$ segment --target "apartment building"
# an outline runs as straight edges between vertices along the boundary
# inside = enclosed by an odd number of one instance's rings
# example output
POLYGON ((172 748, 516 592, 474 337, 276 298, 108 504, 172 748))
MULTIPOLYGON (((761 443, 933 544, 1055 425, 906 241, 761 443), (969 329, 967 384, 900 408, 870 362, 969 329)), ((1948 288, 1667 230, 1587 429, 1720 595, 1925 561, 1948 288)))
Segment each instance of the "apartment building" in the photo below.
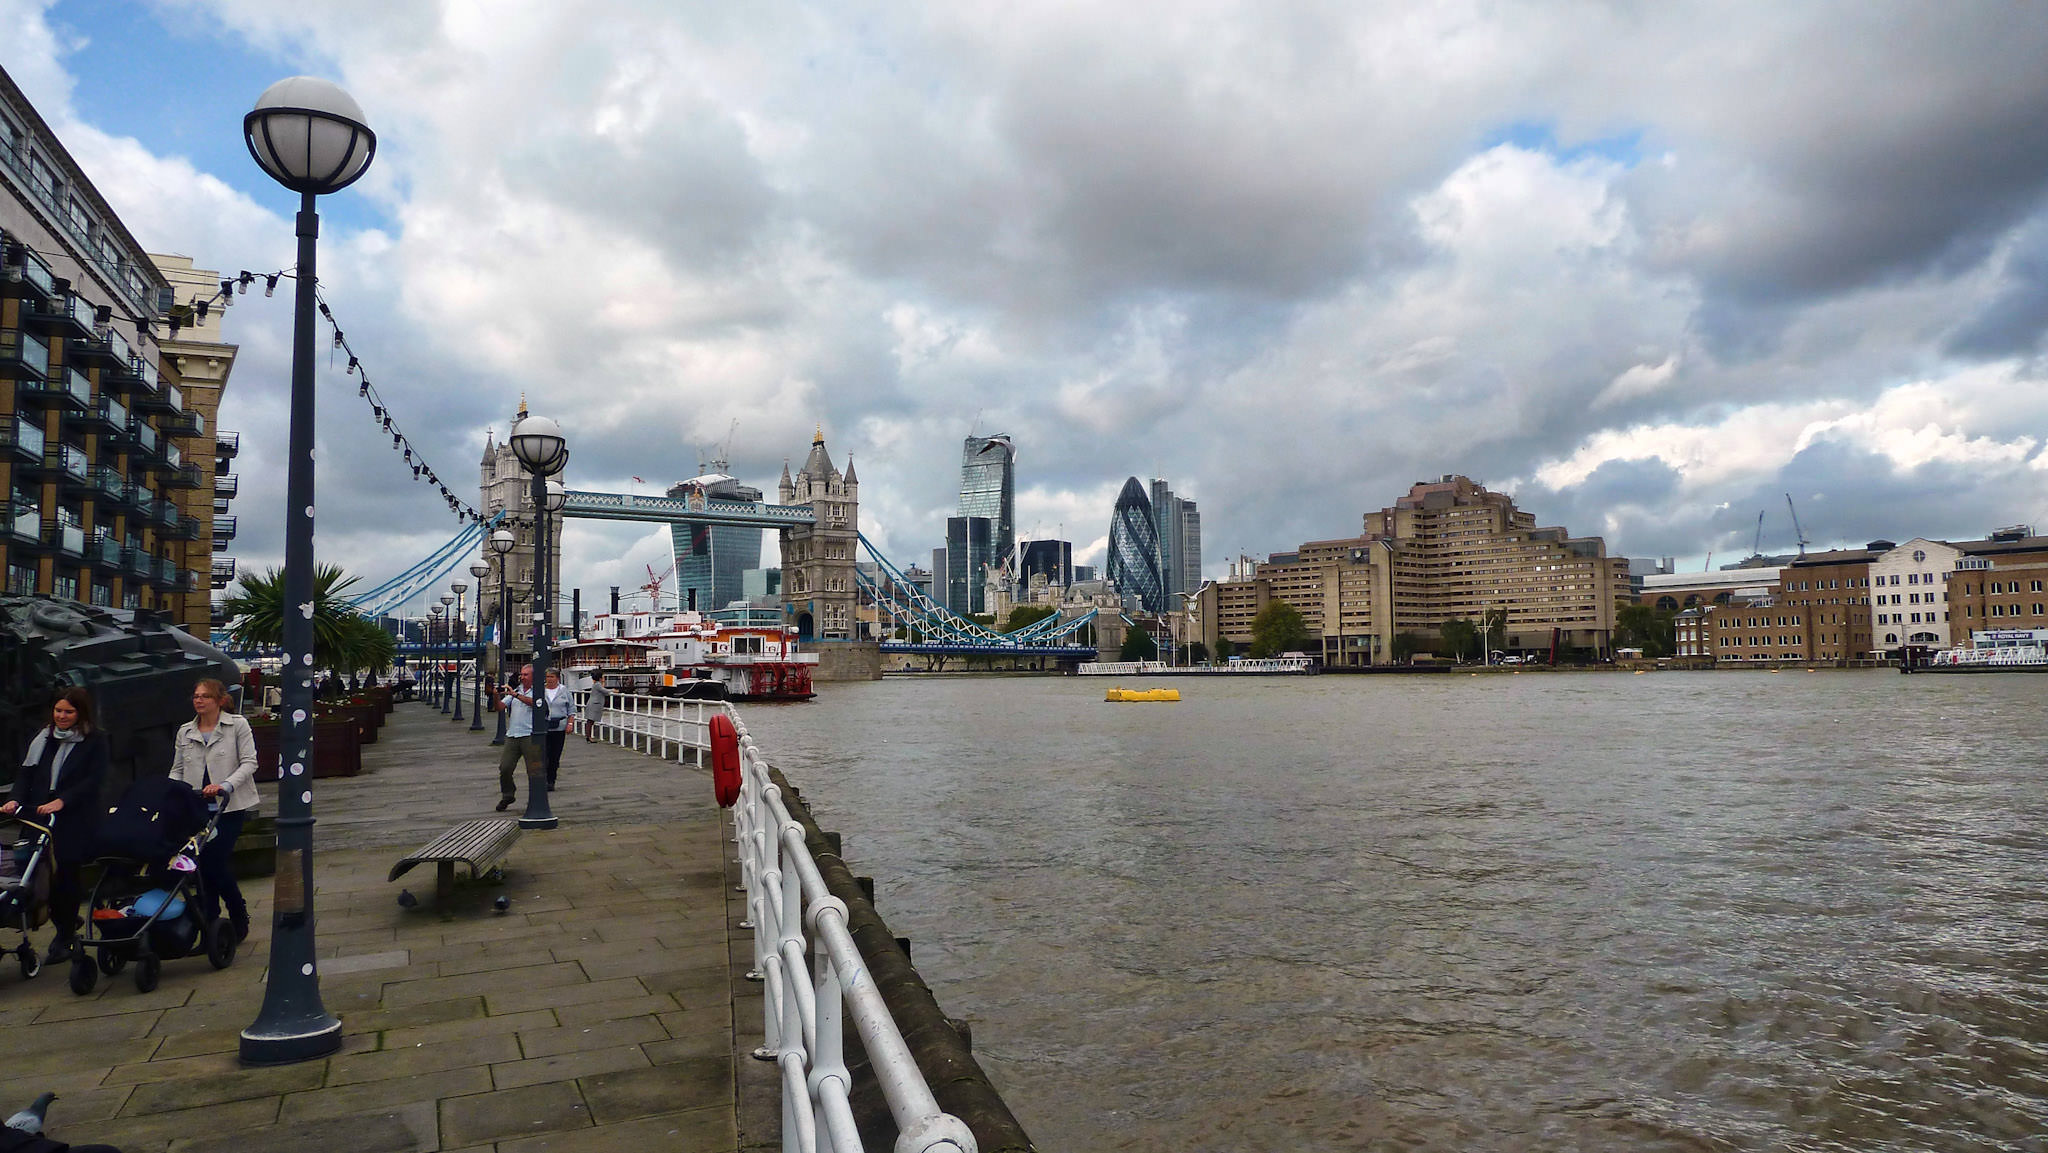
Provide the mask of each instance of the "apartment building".
POLYGON ((159 610, 201 636, 209 625, 212 563, 210 467, 217 458, 212 418, 226 369, 208 382, 208 399, 196 408, 187 397, 176 361, 166 364, 165 345, 179 297, 171 282, 152 262, 5 71, 0 69, 0 503, 0 569, 9 592, 54 594, 105 606, 159 610))
POLYGON ((1439 640, 1447 621, 1478 621, 1495 610, 1506 612, 1506 632, 1494 634, 1494 646, 1511 652, 1568 649, 1608 655, 1616 605, 1627 602, 1630 590, 1626 559, 1610 558, 1598 537, 1572 537, 1564 528, 1539 526, 1533 514, 1520 511, 1506 494, 1492 492, 1463 476, 1449 475, 1417 484, 1391 506, 1365 514, 1359 537, 1306 543, 1203 590, 1199 603, 1204 643, 1213 650, 1220 639, 1249 643, 1251 618, 1271 600, 1283 600, 1300 610, 1318 639, 1326 666, 1391 664, 1396 635, 1412 633, 1426 646, 1439 640))
POLYGON ((2048 629, 2048 537, 2036 536, 2024 525, 1994 532, 1986 540, 1959 543, 1960 555, 1948 588, 1951 630, 1958 645, 1968 643, 1976 632, 2048 629))

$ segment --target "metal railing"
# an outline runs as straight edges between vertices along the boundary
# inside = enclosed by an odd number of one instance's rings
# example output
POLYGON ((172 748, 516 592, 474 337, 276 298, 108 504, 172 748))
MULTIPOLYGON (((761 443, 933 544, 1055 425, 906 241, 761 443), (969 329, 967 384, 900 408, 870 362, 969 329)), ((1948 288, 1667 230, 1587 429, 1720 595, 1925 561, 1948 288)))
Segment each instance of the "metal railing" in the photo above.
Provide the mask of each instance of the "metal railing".
POLYGON ((849 932, 846 903, 831 895, 805 841, 803 826, 791 816, 769 774, 769 765, 735 712, 733 720, 740 733, 742 788, 734 813, 748 913, 744 926, 755 929, 755 976, 764 981, 764 1045, 753 1055, 779 1064, 783 1094, 783 1149, 788 1153, 858 1153, 863 1149, 850 1104, 851 1077, 841 1048, 849 1015, 899 1131, 896 1153, 976 1153, 977 1143, 967 1124, 940 1109, 849 932))
MULTIPOLYGON (((693 700, 608 692, 606 705, 596 726, 596 739, 660 759, 692 764, 708 764, 708 734, 710 717, 727 709, 723 701, 693 700)), ((575 693, 579 721, 588 697, 587 690, 575 693)))

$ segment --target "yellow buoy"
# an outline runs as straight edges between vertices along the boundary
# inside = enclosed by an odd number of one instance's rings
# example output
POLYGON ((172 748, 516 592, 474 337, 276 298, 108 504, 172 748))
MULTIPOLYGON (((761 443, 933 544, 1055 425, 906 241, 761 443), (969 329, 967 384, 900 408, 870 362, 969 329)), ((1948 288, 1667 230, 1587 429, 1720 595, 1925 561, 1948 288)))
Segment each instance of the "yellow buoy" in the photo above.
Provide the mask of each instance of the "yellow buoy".
POLYGON ((1166 688, 1143 690, 1129 690, 1113 687, 1105 695, 1105 702, 1177 702, 1181 699, 1178 690, 1166 688))

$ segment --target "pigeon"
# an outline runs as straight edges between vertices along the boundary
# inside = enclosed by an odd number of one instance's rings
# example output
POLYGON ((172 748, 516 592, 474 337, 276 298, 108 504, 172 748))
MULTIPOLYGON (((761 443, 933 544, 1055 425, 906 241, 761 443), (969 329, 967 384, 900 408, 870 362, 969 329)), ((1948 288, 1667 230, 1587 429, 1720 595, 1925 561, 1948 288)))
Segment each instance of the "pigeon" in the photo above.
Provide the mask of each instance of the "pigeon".
POLYGON ((493 902, 493 907, 495 911, 501 914, 508 911, 510 903, 509 898, 503 895, 498 895, 493 902))
POLYGON ((397 899, 399 906, 405 908, 414 908, 417 904, 417 898, 407 890, 402 890, 397 899))
POLYGON ((44 1120, 49 1106, 58 1096, 52 1092, 45 1092, 36 1098, 31 1105, 7 1118, 4 1123, 5 1127, 38 1136, 43 1132, 44 1120))

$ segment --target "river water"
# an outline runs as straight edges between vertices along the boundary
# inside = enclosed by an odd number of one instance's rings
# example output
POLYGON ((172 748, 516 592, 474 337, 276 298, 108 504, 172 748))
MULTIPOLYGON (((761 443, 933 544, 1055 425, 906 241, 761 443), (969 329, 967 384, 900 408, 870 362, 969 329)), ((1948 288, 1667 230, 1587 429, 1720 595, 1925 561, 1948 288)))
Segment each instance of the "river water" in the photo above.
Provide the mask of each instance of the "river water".
POLYGON ((1810 673, 1517 674, 1180 680, 1181 704, 1103 704, 1104 680, 952 677, 825 685, 810 705, 746 707, 750 729, 878 888, 877 904, 950 1014, 973 1021, 976 1054, 1041 1150, 2048 1150, 2048 676, 1907 677, 1870 671, 1810 673))

